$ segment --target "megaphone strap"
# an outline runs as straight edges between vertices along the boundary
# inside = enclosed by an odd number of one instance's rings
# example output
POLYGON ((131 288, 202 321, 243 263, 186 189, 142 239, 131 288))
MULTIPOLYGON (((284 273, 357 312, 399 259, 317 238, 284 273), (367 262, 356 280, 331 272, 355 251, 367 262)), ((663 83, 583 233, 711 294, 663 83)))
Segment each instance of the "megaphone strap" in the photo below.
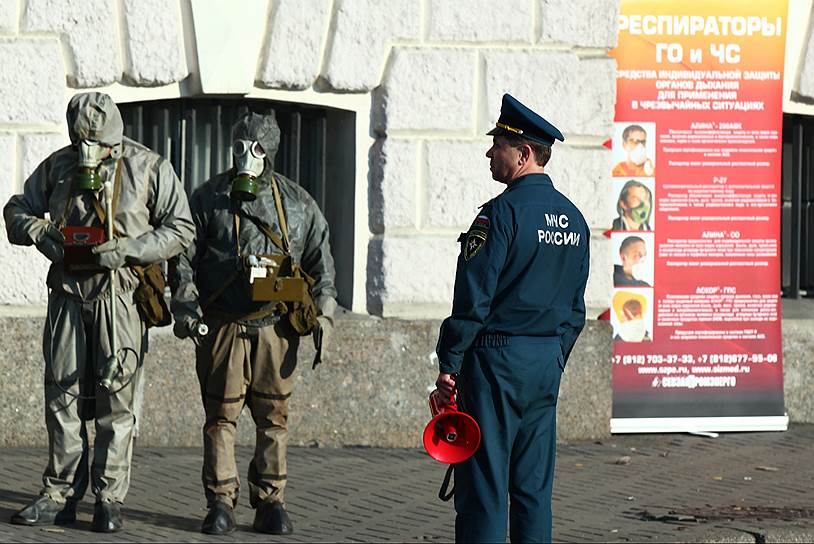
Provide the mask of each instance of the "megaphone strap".
POLYGON ((454 469, 454 465, 449 465, 446 472, 438 494, 439 499, 447 503, 454 495, 454 483, 451 490, 447 493, 453 473, 454 469))

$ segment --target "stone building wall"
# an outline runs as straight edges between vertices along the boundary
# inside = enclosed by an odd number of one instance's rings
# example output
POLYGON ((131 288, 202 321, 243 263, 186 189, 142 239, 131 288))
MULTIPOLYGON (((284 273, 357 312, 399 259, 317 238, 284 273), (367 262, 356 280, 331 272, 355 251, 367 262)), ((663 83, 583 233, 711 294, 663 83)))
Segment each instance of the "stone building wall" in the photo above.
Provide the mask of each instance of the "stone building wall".
MULTIPOLYGON (((549 168, 559 188, 575 200, 595 230, 592 244, 594 273, 588 292, 589 305, 601 307, 609 291, 607 246, 598 229, 608 223, 603 190, 610 155, 600 144, 610 136, 614 102, 614 62, 606 53, 615 43, 617 0, 514 0, 510 2, 426 0, 247 0, 233 5, 245 7, 244 19, 265 18, 264 31, 256 37, 254 49, 235 51, 231 61, 254 71, 254 89, 274 89, 290 92, 292 102, 306 89, 320 94, 324 103, 348 93, 370 95, 369 123, 373 146, 357 146, 357 152, 366 156, 368 187, 356 187, 367 194, 368 209, 356 210, 356 220, 365 223, 367 257, 354 273, 364 275, 365 303, 355 311, 416 317, 441 315, 449 308, 459 232, 467 227, 479 205, 502 189, 489 177, 486 132, 497 118, 502 94, 509 91, 548 118, 565 132, 568 145, 558 145, 549 168)), ((212 3, 201 0, 0 0, 0 200, 19 191, 25 178, 45 156, 67 142, 63 119, 66 102, 76 90, 103 89, 120 102, 156 96, 194 96, 202 93, 200 70, 212 65, 213 44, 228 49, 235 30, 211 31, 205 20, 212 3)), ((10 247, 4 236, 0 244, 0 305, 43 305, 46 295, 42 284, 48 263, 32 249, 10 247)))
MULTIPOLYGON (((611 135, 615 99, 614 60, 607 54, 616 41, 618 0, 246 0, 225 4, 201 0, 0 0, 0 201, 20 190, 23 180, 44 156, 67 142, 63 109, 74 91, 101 88, 120 101, 201 95, 217 79, 219 66, 248 73, 247 84, 225 82, 243 94, 275 89, 277 99, 300 101, 318 96, 323 104, 342 103, 348 94, 369 96, 370 110, 356 113, 369 119, 369 139, 356 146, 368 185, 355 188, 368 196, 354 215, 364 236, 354 272, 366 291, 352 310, 388 316, 439 317, 449 310, 459 232, 467 227, 479 205, 502 189, 490 179, 484 154, 490 140, 483 135, 497 119, 502 93, 510 92, 557 125, 566 134, 566 145, 556 144, 549 169, 557 187, 580 207, 592 228, 592 272, 585 298, 592 312, 606 307, 610 291, 610 244, 600 233, 611 223, 607 188, 610 154, 601 144, 611 135)), ((4 235, 0 239, 0 305, 43 305, 46 261, 32 249, 10 247, 4 235)), ((794 108, 813 108, 814 58, 808 24, 812 0, 791 0, 792 11, 806 16, 790 20, 796 37, 791 92, 794 108)))

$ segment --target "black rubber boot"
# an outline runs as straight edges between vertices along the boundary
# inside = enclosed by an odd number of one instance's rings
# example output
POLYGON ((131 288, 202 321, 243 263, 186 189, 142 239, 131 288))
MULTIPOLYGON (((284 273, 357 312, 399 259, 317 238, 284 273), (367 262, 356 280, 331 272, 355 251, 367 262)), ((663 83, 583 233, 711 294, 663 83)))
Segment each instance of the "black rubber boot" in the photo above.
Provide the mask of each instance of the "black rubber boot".
POLYGON ((112 533, 120 531, 123 527, 123 523, 120 504, 115 502, 98 501, 95 505, 93 518, 91 528, 93 532, 108 533, 112 533))
POLYGON ((289 517, 282 504, 277 501, 264 501, 257 507, 253 527, 257 532, 276 535, 287 535, 293 533, 293 526, 289 517))
POLYGON ((21 525, 35 526, 42 525, 56 525, 69 524, 75 522, 76 518, 76 503, 71 501, 64 503, 59 503, 47 497, 41 497, 36 500, 12 516, 11 523, 21 525))
POLYGON ((201 532, 206 534, 215 535, 224 535, 234 532, 236 528, 236 523, 233 508, 224 502, 220 501, 215 501, 204 520, 202 525, 201 532))

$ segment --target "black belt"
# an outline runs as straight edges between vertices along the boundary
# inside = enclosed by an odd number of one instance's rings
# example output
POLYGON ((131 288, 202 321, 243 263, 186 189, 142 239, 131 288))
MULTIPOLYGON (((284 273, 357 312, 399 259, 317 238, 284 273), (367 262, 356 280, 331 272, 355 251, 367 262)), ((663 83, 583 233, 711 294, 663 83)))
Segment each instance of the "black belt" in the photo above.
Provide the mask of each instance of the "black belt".
POLYGON ((488 348, 497 347, 502 347, 507 346, 511 337, 510 335, 495 333, 483 333, 478 335, 474 343, 474 347, 479 348, 490 347, 488 348))
POLYGON ((559 336, 541 336, 519 335, 512 335, 501 333, 480 333, 473 344, 473 348, 495 348, 504 347, 514 342, 532 343, 547 344, 557 344, 561 341, 559 336))

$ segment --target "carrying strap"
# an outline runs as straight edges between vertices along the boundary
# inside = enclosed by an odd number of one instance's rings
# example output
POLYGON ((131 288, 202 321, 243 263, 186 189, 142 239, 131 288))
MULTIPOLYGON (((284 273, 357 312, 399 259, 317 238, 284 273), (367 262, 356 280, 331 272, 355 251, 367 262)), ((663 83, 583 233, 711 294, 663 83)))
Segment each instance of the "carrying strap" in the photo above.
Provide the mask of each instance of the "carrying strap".
POLYGON ((284 245, 286 254, 290 255, 290 242, 288 232, 286 219, 276 178, 272 173, 272 178, 271 182, 274 196, 276 209, 280 223, 281 232, 283 237, 282 241, 284 245))
MULTIPOLYGON (((112 212, 114 219, 116 212, 121 190, 122 166, 122 161, 121 159, 117 161, 114 180, 114 188, 112 202, 112 212)), ((97 215, 104 226, 106 219, 106 214, 102 205, 96 195, 93 195, 91 200, 97 215)), ((114 222, 114 235, 118 235, 114 222)))
MULTIPOLYGON (((113 234, 118 237, 119 233, 115 226, 115 218, 121 191, 122 179, 122 166, 125 159, 118 159, 114 179, 114 187, 111 208, 112 214, 114 218, 113 234)), ((95 211, 103 226, 105 225, 106 215, 102 204, 95 194, 92 199, 92 201, 95 211)), ((135 273, 142 284, 146 282, 145 271, 145 266, 132 264, 128 267, 135 273)), ((132 172, 130 174, 132 178, 132 172)))
POLYGON ((454 465, 449 465, 446 472, 438 494, 439 499, 445 502, 449 501, 454 495, 455 488, 454 487, 454 483, 451 490, 447 493, 454 469, 454 465))
MULTIPOLYGON (((291 255, 287 245, 284 240, 279 237, 271 228, 271 227, 260 219, 250 214, 246 214, 246 218, 250 220, 265 236, 269 238, 274 245, 287 256, 291 255)), ((241 211, 235 212, 235 219, 236 229, 239 229, 241 211)), ((238 252, 239 250, 239 238, 238 240, 238 252)))
MULTIPOLYGON (((74 210, 76 195, 73 194, 74 190, 74 185, 72 180, 70 191, 66 203, 64 211, 57 225, 61 231, 67 225, 70 213, 74 210)), ((117 160, 114 181, 114 192, 112 206, 115 215, 120 194, 121 178, 121 169, 122 159, 117 160)), ((91 201, 97 215, 101 221, 104 228, 106 215, 103 208, 96 195, 92 195, 91 201)))
POLYGON ((241 271, 237 270, 216 290, 205 300, 201 306, 201 311, 203 312, 207 309, 225 292, 228 287, 232 285, 237 278, 241 275, 241 271))

